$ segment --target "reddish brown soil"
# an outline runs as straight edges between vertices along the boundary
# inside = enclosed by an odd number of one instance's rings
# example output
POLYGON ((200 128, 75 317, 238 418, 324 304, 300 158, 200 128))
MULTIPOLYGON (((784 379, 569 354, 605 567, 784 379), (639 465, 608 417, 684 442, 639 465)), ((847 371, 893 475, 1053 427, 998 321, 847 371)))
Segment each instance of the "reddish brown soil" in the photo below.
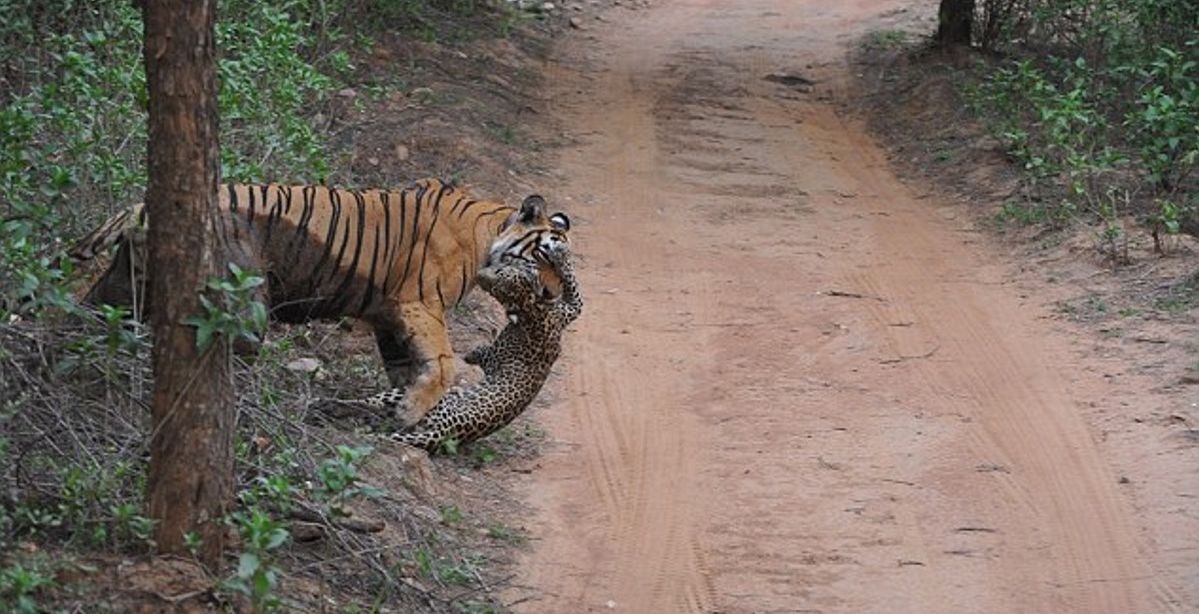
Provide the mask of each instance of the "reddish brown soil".
POLYGON ((1180 400, 1157 391, 1152 376, 1129 372, 1052 319, 1033 276, 1021 272, 953 206, 903 183, 859 122, 839 116, 832 102, 847 91, 846 48, 882 16, 916 3, 900 0, 672 0, 644 10, 617 10, 578 44, 561 47, 548 69, 555 85, 551 106, 579 143, 563 154, 556 196, 575 216, 588 307, 568 343, 557 404, 542 414, 551 442, 525 489, 537 512, 528 523, 534 541, 508 602, 526 612, 1187 612, 1197 601, 1196 448, 1141 420, 1180 400), (816 84, 789 85, 763 79, 772 72, 801 75, 816 84), (1135 487, 1140 479, 1161 479, 1159 486, 1135 487))

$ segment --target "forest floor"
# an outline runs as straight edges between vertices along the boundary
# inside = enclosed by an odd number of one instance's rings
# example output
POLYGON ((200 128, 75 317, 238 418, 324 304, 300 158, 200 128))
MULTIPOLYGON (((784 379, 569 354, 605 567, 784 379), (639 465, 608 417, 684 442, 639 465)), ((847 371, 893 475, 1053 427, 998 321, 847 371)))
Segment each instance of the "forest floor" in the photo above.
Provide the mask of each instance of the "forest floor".
MULTIPOLYGON (((271 327, 262 356, 237 368, 241 441, 250 453, 239 452, 239 479, 243 486, 274 475, 309 472, 307 480, 290 486, 305 493, 321 489, 317 468, 341 446, 372 448, 354 467, 359 484, 379 489, 382 496, 359 498, 345 505, 355 530, 325 518, 299 518, 276 510, 292 538, 272 553, 280 583, 270 592, 284 612, 491 612, 505 610, 499 592, 512 581, 515 553, 530 540, 522 506, 512 491, 515 477, 534 471, 545 434, 534 421, 521 421, 479 443, 432 462, 424 452, 392 443, 349 419, 329 425, 314 408, 327 398, 355 398, 385 387, 372 335, 365 328, 346 322, 271 327)), ((585 0, 553 8, 449 15, 423 32, 401 28, 375 37, 372 47, 355 57, 351 83, 322 104, 316 122, 332 153, 333 183, 344 186, 405 186, 415 179, 432 176, 458 182, 479 197, 514 202, 561 181, 547 168, 552 152, 565 143, 540 89, 552 41, 579 35, 605 20, 615 5, 643 6, 628 0, 585 0), (511 26, 498 37, 496 23, 501 20, 511 26)), ((29 590, 46 610, 132 612, 250 610, 249 600, 223 584, 238 564, 237 552, 230 552, 228 573, 212 575, 188 557, 153 557, 134 538, 119 548, 85 546, 81 530, 60 539, 31 535, 11 555, 50 580, 29 590)), ((450 315, 452 341, 458 355, 491 340, 504 324, 503 311, 484 293, 475 289, 450 315)), ((34 359, 61 353, 59 336, 49 334, 28 349, 6 348, 34 359)), ((145 407, 133 401, 127 417, 137 441, 145 407)), ((458 384, 477 378, 477 370, 458 360, 458 384)), ((121 367, 148 377, 145 355, 121 367)), ((548 389, 533 407, 553 406, 553 392, 548 389)), ((59 407, 46 407, 44 418, 54 421, 59 407)), ((49 424, 68 434, 76 424, 49 424)), ((91 416, 92 406, 65 410, 91 416)), ((84 450, 103 459, 109 450, 84 450)), ((138 390, 128 390, 121 398, 137 398, 138 390)), ((16 473, 34 472, 33 462, 16 473)))

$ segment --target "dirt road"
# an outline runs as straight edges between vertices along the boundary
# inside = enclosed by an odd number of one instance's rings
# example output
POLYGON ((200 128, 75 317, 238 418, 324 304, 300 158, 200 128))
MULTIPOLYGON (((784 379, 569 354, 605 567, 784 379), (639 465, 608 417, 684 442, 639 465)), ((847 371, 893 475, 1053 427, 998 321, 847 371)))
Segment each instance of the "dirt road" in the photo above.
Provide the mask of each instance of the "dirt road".
POLYGON ((553 66, 554 107, 579 143, 560 162, 565 182, 555 194, 576 218, 588 308, 568 343, 558 403, 541 417, 553 442, 528 486, 534 546, 523 562, 518 612, 1141 612, 1185 610, 1185 595, 1158 573, 1115 476, 1078 409, 1081 395, 1103 395, 1109 384, 1079 363, 1068 341, 1045 320, 1038 301, 1023 296, 985 243, 946 206, 901 183, 858 123, 840 117, 826 99, 845 83, 845 48, 879 17, 909 2, 856 0, 656 0, 650 9, 615 11, 553 66), (763 78, 780 72, 812 80, 781 83, 763 78))

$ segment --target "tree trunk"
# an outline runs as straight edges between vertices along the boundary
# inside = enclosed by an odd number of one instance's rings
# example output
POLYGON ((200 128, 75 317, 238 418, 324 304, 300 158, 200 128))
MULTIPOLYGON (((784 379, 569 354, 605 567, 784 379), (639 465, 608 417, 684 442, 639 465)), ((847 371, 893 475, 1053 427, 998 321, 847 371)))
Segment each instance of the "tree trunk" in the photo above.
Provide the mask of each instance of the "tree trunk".
POLYGON ((212 569, 220 566, 224 543, 222 519, 233 496, 233 399, 226 342, 220 339, 203 356, 197 350, 194 329, 182 323, 187 317, 202 313, 198 299, 208 277, 223 274, 224 239, 217 213, 217 187, 219 182, 215 54, 215 0, 144 0, 145 57, 149 103, 148 189, 146 199, 149 216, 148 243, 151 323, 154 336, 153 361, 155 381, 152 402, 153 430, 148 487, 148 514, 156 521, 155 538, 161 553, 184 553, 187 532, 200 538, 199 558, 212 569))
POLYGON ((943 45, 971 45, 973 21, 975 6, 975 0, 941 0, 939 11, 939 25, 936 36, 937 41, 943 45))

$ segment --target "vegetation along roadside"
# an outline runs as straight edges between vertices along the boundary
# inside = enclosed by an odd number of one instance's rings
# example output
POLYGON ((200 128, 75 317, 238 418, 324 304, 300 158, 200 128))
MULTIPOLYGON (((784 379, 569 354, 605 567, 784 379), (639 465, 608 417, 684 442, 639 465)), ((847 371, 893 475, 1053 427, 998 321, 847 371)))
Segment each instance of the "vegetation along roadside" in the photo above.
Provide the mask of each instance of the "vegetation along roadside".
MULTIPOLYGON (((496 611, 510 550, 524 541, 498 475, 534 456, 541 436, 535 424, 518 424, 435 465, 413 451, 346 429, 313 422, 309 409, 314 399, 383 385, 372 342, 347 323, 272 329, 257 356, 234 360, 238 418, 236 507, 225 520, 237 551, 218 574, 189 561, 151 558, 153 523, 143 512, 149 415, 149 334, 120 307, 83 312, 72 299, 94 271, 74 269, 65 255, 73 237, 141 198, 145 190, 146 104, 141 15, 136 3, 0 0, 0 162, 0 480, 0 609, 19 611, 69 610, 85 603, 90 611, 189 606, 260 610, 496 611)), ((481 0, 289 0, 262 2, 221 1, 217 28, 222 179, 392 187, 430 174, 470 184, 484 196, 509 199, 540 184, 538 156, 551 142, 540 120, 535 65, 552 36, 572 30, 565 13, 531 5, 481 0)), ((260 335, 265 321, 248 291, 263 281, 251 271, 233 271, 228 279, 214 281, 209 323, 221 335, 260 335)), ((462 351, 488 338, 498 317, 487 298, 472 294, 454 313, 454 344, 462 351)))
POLYGON ((1103 352, 1125 352, 1133 369, 1155 372, 1163 387, 1189 386, 1199 369, 1194 343, 1196 298, 1195 236, 1199 234, 1199 16, 1199 3, 1150 0, 1131 2, 1051 0, 990 0, 955 4, 971 6, 969 44, 948 44, 936 38, 937 15, 901 10, 884 16, 854 55, 858 97, 853 104, 888 145, 900 169, 925 178, 974 206, 978 225, 1002 234, 1024 268, 1053 283, 1053 292, 1039 298, 1054 305, 1064 320, 1095 325, 1104 337, 1103 352))

